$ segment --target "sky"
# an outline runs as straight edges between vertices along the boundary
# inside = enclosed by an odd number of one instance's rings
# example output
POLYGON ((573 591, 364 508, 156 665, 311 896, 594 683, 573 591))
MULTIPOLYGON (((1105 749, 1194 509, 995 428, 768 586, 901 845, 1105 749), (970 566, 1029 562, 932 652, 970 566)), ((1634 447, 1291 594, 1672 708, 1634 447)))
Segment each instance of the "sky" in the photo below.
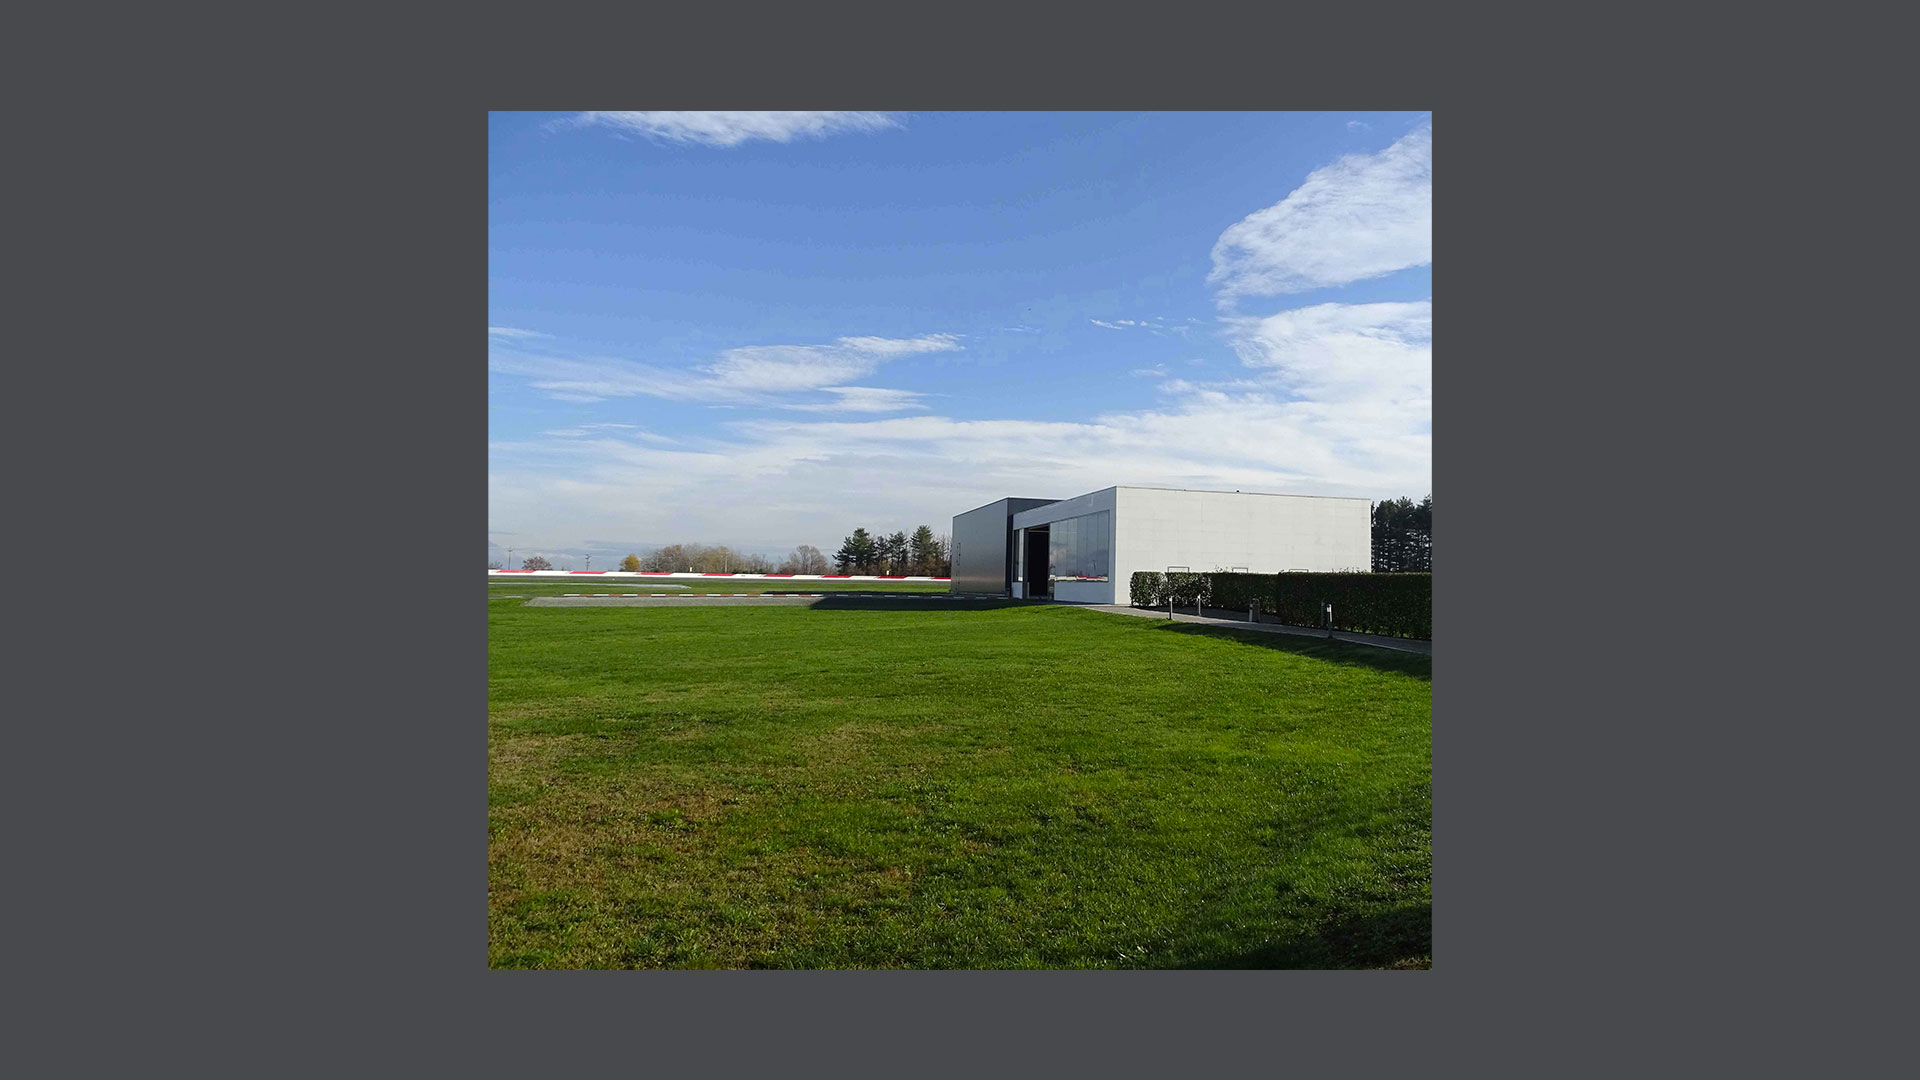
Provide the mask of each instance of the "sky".
POLYGON ((949 532, 953 515, 1002 497, 1066 498, 1115 484, 1415 499, 1431 493, 1431 113, 794 113, 493 113, 488 137, 489 560, 544 553, 558 566, 610 568, 621 555, 675 542, 717 544, 776 557, 805 542, 831 553, 852 529, 949 532))

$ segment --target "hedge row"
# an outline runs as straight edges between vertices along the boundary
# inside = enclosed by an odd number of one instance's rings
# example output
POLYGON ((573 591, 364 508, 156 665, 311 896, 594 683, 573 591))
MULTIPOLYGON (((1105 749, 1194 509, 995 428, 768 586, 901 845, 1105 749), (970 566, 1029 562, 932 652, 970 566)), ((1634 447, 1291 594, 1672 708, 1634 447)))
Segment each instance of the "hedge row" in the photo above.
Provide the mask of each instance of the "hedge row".
POLYGON ((1165 607, 1170 597, 1176 605, 1193 606, 1196 602, 1214 607, 1212 595, 1212 578, 1219 575, 1196 573, 1135 572, 1129 582, 1132 607, 1165 607))
POLYGON ((1170 595, 1176 607, 1193 605, 1197 600, 1205 607, 1246 612, 1252 600, 1259 599, 1261 615, 1289 625, 1316 627, 1325 626, 1324 605, 1333 604, 1333 629, 1432 640, 1431 573, 1306 573, 1256 574, 1224 572, 1167 575, 1159 572, 1135 572, 1129 584, 1133 607, 1165 608, 1170 595))

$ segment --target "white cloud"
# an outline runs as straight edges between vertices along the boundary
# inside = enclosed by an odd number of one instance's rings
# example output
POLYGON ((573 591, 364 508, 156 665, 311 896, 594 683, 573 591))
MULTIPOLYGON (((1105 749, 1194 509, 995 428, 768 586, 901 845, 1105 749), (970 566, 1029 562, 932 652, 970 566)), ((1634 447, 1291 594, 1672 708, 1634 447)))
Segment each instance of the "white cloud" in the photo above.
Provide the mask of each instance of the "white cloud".
POLYGON ((726 350, 713 363, 692 369, 670 369, 639 362, 605 358, 579 359, 528 354, 509 349, 495 349, 488 354, 490 371, 529 378, 531 386, 556 400, 586 402, 641 395, 674 400, 737 404, 784 405, 783 396, 801 392, 851 390, 834 408, 876 412, 886 400, 899 407, 913 407, 906 392, 850 385, 850 381, 872 373, 883 364, 903 357, 962 350, 959 335, 940 333, 905 339, 874 337, 843 337, 828 345, 747 346, 726 350))
MULTIPOLYGON (((552 438, 492 446, 490 519, 556 546, 590 535, 662 536, 746 545, 834 544, 854 526, 906 528, 924 521, 943 532, 953 513, 1009 494, 1066 497, 1118 483, 1384 497, 1431 492, 1431 303, 1324 305, 1228 322, 1228 337, 1245 363, 1231 380, 1199 383, 1168 377, 1164 366, 1141 370, 1156 377, 1161 405, 1069 422, 958 419, 929 415, 868 419, 777 418, 728 422, 721 437, 689 438, 669 448, 620 439, 552 438)), ((836 384, 820 388, 850 401, 889 391, 836 384)), ((804 402, 798 412, 828 412, 804 402)))
POLYGON ((1283 389, 1294 396, 1322 403, 1362 400, 1417 404, 1430 410, 1432 379, 1432 306, 1430 301, 1358 304, 1326 303, 1282 312, 1268 317, 1229 320, 1230 341, 1246 366, 1272 375, 1283 389))
POLYGON ((507 327, 499 327, 489 326, 488 331, 489 338, 500 338, 512 340, 544 338, 551 336, 549 335, 529 330, 507 327))
POLYGON ((1268 296, 1338 285, 1432 262, 1432 126, 1429 120, 1387 148, 1373 155, 1351 155, 1317 170, 1281 202, 1250 215, 1224 231, 1213 249, 1213 269, 1208 280, 1217 286, 1223 306, 1240 296, 1268 296))
POLYGON ((933 416, 854 421, 759 421, 735 424, 733 437, 668 449, 611 440, 552 440, 552 444, 496 445, 490 475, 490 520, 558 545, 596 534, 667 536, 769 546, 835 542, 857 524, 906 528, 924 521, 942 532, 953 514, 1010 493, 1061 498, 1119 483, 1325 494, 1420 495, 1430 490, 1429 437, 1356 410, 1326 410, 1315 403, 1282 401, 1272 395, 1182 386, 1165 408, 1103 415, 1086 422, 972 421, 933 416))
POLYGON ((1187 325, 1168 325, 1163 316, 1150 320, 1139 320, 1121 319, 1109 322, 1097 319, 1088 320, 1095 325, 1114 330, 1143 329, 1155 334, 1163 336, 1167 333, 1174 333, 1184 337, 1190 333, 1191 327, 1187 325))
POLYGON ((820 412, 889 412, 926 409, 919 399, 922 395, 918 392, 894 389, 854 386, 829 386, 820 389, 839 395, 839 399, 833 402, 788 404, 782 407, 790 410, 820 412))
POLYGON ((637 439, 660 444, 671 444, 677 441, 672 438, 641 430, 634 425, 621 423, 589 423, 566 428, 549 430, 542 432, 546 436, 570 439, 593 437, 604 431, 621 432, 616 436, 598 436, 637 439))
POLYGON ((1371 125, 1365 122, 1355 120, 1346 122, 1346 127, 1349 131, 1356 132, 1371 130, 1371 125))
POLYGON ((637 111, 582 111, 572 122, 575 126, 602 126, 664 140, 726 148, 759 139, 785 143, 797 138, 820 138, 839 133, 877 131, 902 126, 896 118, 884 112, 835 111, 743 112, 637 111))

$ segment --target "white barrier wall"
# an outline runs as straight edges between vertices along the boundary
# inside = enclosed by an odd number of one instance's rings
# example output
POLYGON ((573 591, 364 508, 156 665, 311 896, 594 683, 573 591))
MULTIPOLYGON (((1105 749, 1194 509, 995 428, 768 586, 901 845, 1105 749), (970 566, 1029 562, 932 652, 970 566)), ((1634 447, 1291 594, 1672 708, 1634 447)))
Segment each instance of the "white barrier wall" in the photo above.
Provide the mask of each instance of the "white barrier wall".
POLYGON ((1169 565, 1189 566, 1195 572, 1240 568, 1259 574, 1299 570, 1322 572, 1371 570, 1371 504, 1370 499, 1128 487, 1116 488, 1115 533, 1112 576, 1115 598, 1107 603, 1126 603, 1132 574, 1137 571, 1165 571, 1169 565))

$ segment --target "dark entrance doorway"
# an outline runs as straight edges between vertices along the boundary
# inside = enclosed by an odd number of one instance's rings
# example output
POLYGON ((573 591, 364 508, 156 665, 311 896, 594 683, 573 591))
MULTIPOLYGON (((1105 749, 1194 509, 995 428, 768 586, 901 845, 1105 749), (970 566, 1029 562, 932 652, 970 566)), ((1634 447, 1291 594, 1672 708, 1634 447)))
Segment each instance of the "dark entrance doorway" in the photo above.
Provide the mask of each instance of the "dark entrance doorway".
POLYGON ((1050 532, 1047 526, 1026 528, 1024 596, 1028 598, 1051 598, 1048 549, 1050 532))

